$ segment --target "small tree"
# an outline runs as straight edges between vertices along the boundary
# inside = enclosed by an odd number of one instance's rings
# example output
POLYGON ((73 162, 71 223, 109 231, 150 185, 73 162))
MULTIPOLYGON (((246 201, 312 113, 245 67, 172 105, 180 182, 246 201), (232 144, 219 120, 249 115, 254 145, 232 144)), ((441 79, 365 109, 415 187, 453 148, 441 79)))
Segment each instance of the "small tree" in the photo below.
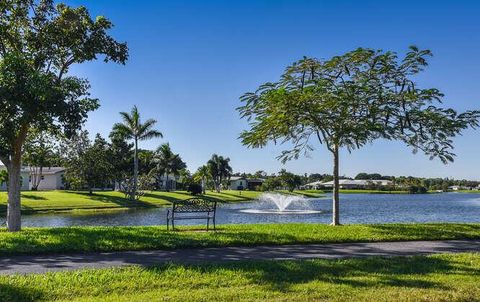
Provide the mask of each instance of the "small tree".
POLYGON ((282 169, 279 173, 278 179, 281 181, 282 185, 288 189, 288 191, 293 192, 296 188, 302 184, 302 180, 301 177, 290 172, 288 172, 284 169, 282 169))
POLYGON ((31 190, 37 190, 42 179, 44 167, 50 167, 59 161, 55 152, 56 146, 56 141, 55 137, 47 133, 31 132, 27 138, 24 146, 23 163, 29 167, 31 179, 31 190))
POLYGON ((400 140, 413 148, 414 152, 421 150, 432 158, 438 158, 445 163, 453 161, 454 156, 451 138, 457 135, 464 129, 478 126, 480 111, 468 111, 460 114, 452 109, 447 109, 436 106, 443 96, 438 89, 432 88, 422 89, 414 80, 414 76, 425 69, 430 51, 411 47, 407 54, 400 60, 395 52, 361 48, 327 60, 320 60, 306 57, 288 67, 279 82, 263 84, 256 92, 244 94, 241 99, 244 105, 238 108, 241 116, 249 121, 249 130, 243 132, 240 137, 244 145, 251 147, 264 147, 269 141, 292 143, 293 147, 283 152, 279 157, 283 162, 294 159, 313 150, 310 139, 315 138, 331 152, 333 159, 334 192, 333 197, 333 225, 339 224, 339 154, 341 147, 351 151, 380 138, 391 140, 400 140))
POLYGON ((203 194, 205 194, 206 189, 207 181, 210 176, 210 172, 209 168, 205 165, 199 167, 195 173, 194 176, 194 180, 197 181, 201 183, 202 193, 203 194))
POLYGON ((138 184, 138 141, 146 140, 158 137, 163 137, 163 134, 152 127, 156 124, 156 120, 152 119, 148 119, 143 124, 141 121, 140 114, 137 107, 134 105, 130 113, 124 112, 119 112, 124 122, 114 124, 112 132, 114 136, 120 137, 129 140, 133 140, 134 144, 134 154, 133 185, 133 189, 131 193, 131 200, 135 200, 138 184))
POLYGON ((21 230, 20 196, 21 180, 20 173, 24 142, 32 128, 41 131, 54 129, 61 130, 68 136, 80 128, 87 116, 88 112, 98 107, 98 100, 89 97, 89 81, 68 74, 70 67, 75 64, 96 60, 100 54, 106 60, 124 64, 127 58, 127 45, 114 40, 107 32, 112 27, 112 23, 104 17, 92 18, 85 7, 73 8, 62 3, 55 5, 53 0, 2 0, 0 6, 0 159, 5 165, 9 173, 7 223, 9 231, 17 231, 21 230))

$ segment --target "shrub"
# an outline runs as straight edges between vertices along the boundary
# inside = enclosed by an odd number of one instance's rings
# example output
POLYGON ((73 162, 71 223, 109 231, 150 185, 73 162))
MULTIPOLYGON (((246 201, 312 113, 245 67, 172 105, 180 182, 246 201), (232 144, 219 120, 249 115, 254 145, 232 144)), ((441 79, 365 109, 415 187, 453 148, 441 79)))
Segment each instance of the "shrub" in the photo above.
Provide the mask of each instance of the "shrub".
POLYGON ((194 183, 190 183, 192 184, 189 184, 187 191, 191 193, 191 195, 198 195, 202 193, 202 186, 200 184, 194 183))

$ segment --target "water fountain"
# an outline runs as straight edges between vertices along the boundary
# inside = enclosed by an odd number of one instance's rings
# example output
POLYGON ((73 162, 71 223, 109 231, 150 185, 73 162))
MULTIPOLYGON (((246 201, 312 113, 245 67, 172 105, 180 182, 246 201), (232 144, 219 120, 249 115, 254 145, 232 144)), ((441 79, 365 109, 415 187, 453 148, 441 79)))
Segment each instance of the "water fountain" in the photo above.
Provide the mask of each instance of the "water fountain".
POLYGON ((308 209, 308 203, 306 198, 302 196, 297 195, 274 193, 263 193, 259 198, 260 204, 260 208, 244 209, 240 211, 245 213, 260 214, 309 214, 322 213, 322 211, 308 209), (266 205, 267 207, 275 204, 276 208, 262 208, 266 205), (293 209, 289 209, 290 205, 294 205, 298 208, 293 209))

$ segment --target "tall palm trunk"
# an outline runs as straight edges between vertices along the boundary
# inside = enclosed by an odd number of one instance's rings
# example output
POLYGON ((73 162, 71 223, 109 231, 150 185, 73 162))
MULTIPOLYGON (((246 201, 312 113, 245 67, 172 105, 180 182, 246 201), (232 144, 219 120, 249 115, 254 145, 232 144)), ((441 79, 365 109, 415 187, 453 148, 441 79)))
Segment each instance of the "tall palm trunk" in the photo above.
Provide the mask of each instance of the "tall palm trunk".
POLYGON ((335 144, 333 152, 334 163, 333 174, 334 179, 333 190, 333 210, 332 225, 340 225, 340 220, 339 216, 340 212, 339 205, 339 148, 338 144, 335 144))
POLYGON ((206 177, 202 176, 201 184, 202 188, 202 194, 205 194, 205 178, 206 177))
POLYGON ((134 200, 135 200, 137 190, 138 180, 138 139, 139 138, 135 137, 134 148, 134 172, 133 189, 131 193, 131 199, 134 200))

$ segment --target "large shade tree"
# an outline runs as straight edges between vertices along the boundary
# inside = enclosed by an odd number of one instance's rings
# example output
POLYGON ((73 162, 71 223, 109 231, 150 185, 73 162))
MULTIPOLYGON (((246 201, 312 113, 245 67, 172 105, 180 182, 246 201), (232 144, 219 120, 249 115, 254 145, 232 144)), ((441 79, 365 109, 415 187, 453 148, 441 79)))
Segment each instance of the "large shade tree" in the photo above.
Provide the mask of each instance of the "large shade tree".
POLYGON ((127 58, 127 47, 125 43, 119 43, 107 33, 113 24, 106 18, 101 16, 92 18, 85 7, 74 8, 63 4, 54 4, 54 0, 1 0, 0 6, 0 159, 6 166, 9 174, 8 195, 7 226, 10 231, 17 231, 21 230, 20 207, 20 170, 24 142, 31 129, 44 130, 61 130, 68 136, 77 130, 85 120, 88 112, 98 107, 98 100, 89 96, 89 85, 88 80, 69 75, 69 70, 72 65, 95 60, 101 55, 105 61, 124 63, 127 58))
POLYGON ((138 172, 139 168, 138 159, 138 142, 158 137, 163 137, 163 134, 153 128, 157 121, 153 119, 148 119, 144 122, 142 122, 137 106, 134 106, 130 113, 126 112, 120 112, 123 122, 114 124, 112 132, 114 136, 121 137, 133 141, 134 145, 134 158, 133 181, 133 187, 131 191, 131 199, 135 201, 138 185, 138 172))
POLYGON ((262 85, 254 92, 244 94, 241 98, 242 106, 238 108, 241 116, 249 121, 249 129, 240 134, 241 142, 250 147, 264 147, 269 142, 288 143, 292 146, 281 153, 279 157, 283 162, 294 159, 313 150, 313 140, 325 145, 332 155, 333 159, 334 193, 333 198, 333 225, 339 224, 339 151, 343 148, 351 152, 377 139, 398 140, 412 147, 414 152, 422 151, 432 159, 438 158, 445 163, 453 161, 454 157, 452 139, 466 128, 478 126, 479 111, 470 111, 459 113, 452 109, 440 107, 443 95, 437 88, 421 88, 415 80, 415 76, 424 70, 427 65, 432 52, 412 46, 402 59, 395 52, 360 48, 327 60, 305 58, 287 67, 279 81, 262 85))

